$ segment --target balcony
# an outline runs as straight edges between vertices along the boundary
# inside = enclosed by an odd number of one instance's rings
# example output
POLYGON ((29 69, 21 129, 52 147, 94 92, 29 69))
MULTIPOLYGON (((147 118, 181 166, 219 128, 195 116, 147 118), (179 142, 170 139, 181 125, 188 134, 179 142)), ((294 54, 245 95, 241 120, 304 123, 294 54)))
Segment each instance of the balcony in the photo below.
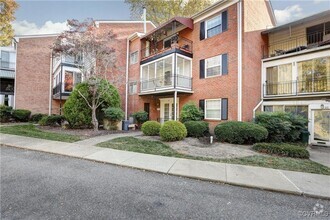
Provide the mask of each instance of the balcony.
POLYGON ((330 77, 325 78, 309 80, 297 80, 284 82, 268 83, 264 83, 263 86, 263 94, 265 98, 281 97, 290 96, 297 96, 316 95, 320 95, 324 94, 329 95, 330 89, 330 77))
POLYGON ((283 40, 277 41, 270 43, 267 47, 263 47, 263 59, 267 58, 279 56, 287 54, 291 54, 297 52, 315 48, 326 46, 330 46, 330 29, 325 29, 327 30, 312 33, 307 35, 305 35, 307 34, 290 37, 283 40))
POLYGON ((143 94, 158 93, 172 91, 176 88, 179 92, 180 91, 192 92, 192 77, 185 76, 181 75, 168 75, 168 76, 149 79, 147 80, 142 80, 140 83, 140 93, 143 94))
POLYGON ((57 84, 54 88, 53 86, 53 99, 65 100, 68 99, 68 98, 71 93, 72 92, 64 91, 63 91, 62 87, 62 83, 57 84))
POLYGON ((176 34, 166 38, 168 40, 165 40, 159 41, 148 47, 143 48, 141 51, 141 61, 143 61, 152 57, 156 59, 174 52, 180 53, 184 55, 191 54, 193 53, 193 42, 190 40, 186 38, 182 37, 177 34, 176 34))
POLYGON ((0 59, 0 69, 9 70, 14 71, 16 67, 16 63, 14 62, 4 61, 0 59))

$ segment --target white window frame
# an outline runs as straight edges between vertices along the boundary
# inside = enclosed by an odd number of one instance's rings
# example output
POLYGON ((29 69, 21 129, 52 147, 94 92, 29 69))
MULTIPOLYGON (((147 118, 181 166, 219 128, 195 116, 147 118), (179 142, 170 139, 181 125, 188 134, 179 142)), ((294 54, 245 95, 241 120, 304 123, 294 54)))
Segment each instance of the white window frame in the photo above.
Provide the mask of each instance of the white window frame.
POLYGON ((204 71, 205 75, 204 73, 205 76, 203 77, 208 78, 217 77, 222 75, 222 54, 212 57, 210 57, 206 59, 205 60, 205 67, 204 71), (207 69, 210 68, 216 67, 219 66, 219 74, 214 75, 212 76, 208 76, 207 73, 207 69), (214 58, 217 57, 219 58, 219 65, 215 65, 208 67, 207 64, 207 60, 210 59, 214 58))
POLYGON ((139 57, 138 51, 135 51, 131 53, 130 56, 130 63, 131 65, 134 64, 138 63, 138 55, 139 57), (136 54, 136 60, 134 60, 132 59, 135 54, 136 54))
POLYGON ((129 85, 129 93, 130 95, 137 94, 137 83, 135 80, 134 82, 130 82, 129 85), (135 86, 135 90, 133 89, 131 91, 132 85, 134 89, 134 84, 135 86))
MULTIPOLYGON (((222 100, 221 98, 219 99, 205 99, 204 102, 205 102, 204 105, 204 118, 207 120, 222 120, 221 117, 221 110, 222 100), (206 115, 207 115, 206 113, 208 109, 207 108, 207 101, 219 101, 220 105, 219 107, 220 117, 218 118, 207 118, 206 115)), ((218 110, 216 109, 209 109, 212 110, 218 110)))
POLYGON ((219 15, 214 16, 209 19, 205 21, 205 39, 208 38, 214 37, 215 36, 221 33, 222 33, 222 13, 219 15), (219 33, 210 37, 208 35, 208 30, 207 32, 208 28, 208 22, 214 19, 215 19, 218 18, 220 19, 220 23, 221 29, 219 33))

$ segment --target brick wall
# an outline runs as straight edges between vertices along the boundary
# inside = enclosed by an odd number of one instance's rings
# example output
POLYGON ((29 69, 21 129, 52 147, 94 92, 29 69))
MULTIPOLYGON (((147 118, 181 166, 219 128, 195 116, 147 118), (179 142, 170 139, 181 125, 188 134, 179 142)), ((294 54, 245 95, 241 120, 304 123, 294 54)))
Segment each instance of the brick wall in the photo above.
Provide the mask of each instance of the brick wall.
POLYGON ((55 38, 56 37, 40 37, 36 38, 20 38, 19 41, 17 51, 16 87, 15 101, 16 103, 16 109, 27 109, 32 111, 32 113, 41 113, 48 114, 49 109, 50 81, 50 60, 51 52, 50 48, 55 38))

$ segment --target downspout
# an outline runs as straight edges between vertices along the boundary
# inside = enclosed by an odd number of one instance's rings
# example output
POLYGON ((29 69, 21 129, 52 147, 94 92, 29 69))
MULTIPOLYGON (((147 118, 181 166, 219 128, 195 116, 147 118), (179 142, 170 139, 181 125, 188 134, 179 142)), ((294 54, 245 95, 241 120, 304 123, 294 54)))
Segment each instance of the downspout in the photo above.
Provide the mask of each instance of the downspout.
POLYGON ((125 120, 128 120, 128 77, 129 61, 129 45, 130 37, 128 37, 127 40, 127 44, 126 48, 127 46, 126 63, 126 67, 125 84, 125 120))
POLYGON ((15 43, 16 41, 15 56, 15 67, 14 82, 14 100, 13 109, 16 109, 16 100, 17 84, 17 60, 18 46, 18 42, 14 37, 13 39, 15 43))
POLYGON ((263 102, 263 100, 261 100, 256 106, 253 110, 253 119, 255 119, 257 109, 258 109, 263 102))
POLYGON ((50 65, 50 74, 49 89, 49 110, 48 115, 51 115, 52 103, 52 80, 53 76, 52 78, 53 68, 53 56, 51 53, 50 62, 51 60, 50 65))
POLYGON ((239 0, 238 5, 237 14, 238 12, 238 34, 237 32, 238 38, 238 116, 237 120, 240 121, 242 121, 242 25, 243 27, 242 20, 242 0, 239 0))

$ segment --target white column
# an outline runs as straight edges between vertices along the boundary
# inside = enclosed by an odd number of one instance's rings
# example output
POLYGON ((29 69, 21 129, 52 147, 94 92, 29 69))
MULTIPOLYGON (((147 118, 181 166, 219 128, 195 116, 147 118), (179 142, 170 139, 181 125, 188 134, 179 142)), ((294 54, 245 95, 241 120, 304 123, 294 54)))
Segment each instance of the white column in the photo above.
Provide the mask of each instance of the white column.
POLYGON ((177 91, 175 91, 174 94, 174 119, 176 122, 177 118, 177 91))

